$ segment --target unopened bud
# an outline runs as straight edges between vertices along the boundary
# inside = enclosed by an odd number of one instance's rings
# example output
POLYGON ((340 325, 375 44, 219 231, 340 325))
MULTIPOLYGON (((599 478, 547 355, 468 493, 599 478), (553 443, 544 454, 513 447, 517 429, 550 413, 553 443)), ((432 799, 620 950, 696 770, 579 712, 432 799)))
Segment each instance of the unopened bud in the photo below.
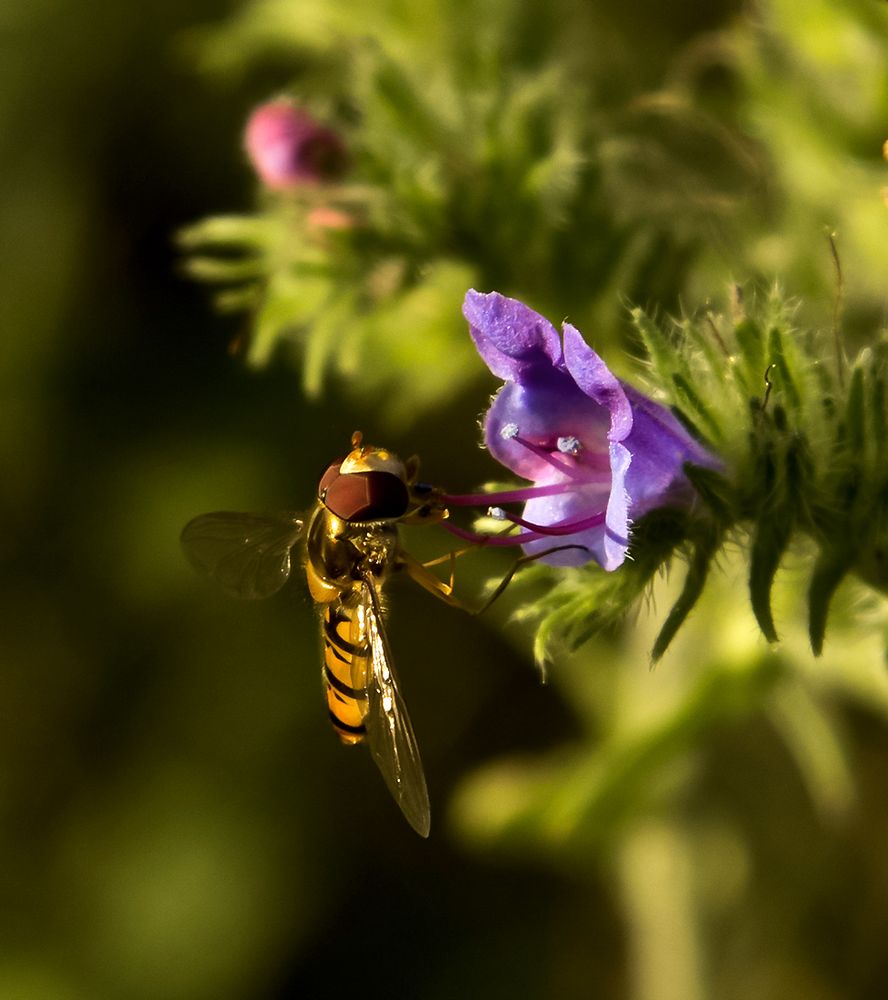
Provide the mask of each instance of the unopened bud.
POLYGON ((285 190, 334 179, 342 173, 345 160, 345 149, 339 135, 331 129, 318 123, 309 113, 287 98, 279 98, 259 106, 250 115, 245 129, 244 144, 251 163, 265 186, 273 190, 285 190))

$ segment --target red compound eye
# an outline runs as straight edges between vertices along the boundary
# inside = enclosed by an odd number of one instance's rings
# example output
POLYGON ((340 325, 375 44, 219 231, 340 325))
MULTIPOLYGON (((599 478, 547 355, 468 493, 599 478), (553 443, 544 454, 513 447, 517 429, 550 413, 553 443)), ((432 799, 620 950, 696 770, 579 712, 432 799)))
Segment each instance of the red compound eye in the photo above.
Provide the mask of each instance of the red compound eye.
POLYGON ((341 475, 340 468, 344 459, 338 459, 330 464, 324 472, 320 480, 318 488, 318 498, 323 502, 325 495, 331 484, 341 475))
POLYGON ((373 471, 343 474, 339 472, 341 462, 332 464, 321 478, 318 494, 321 501, 331 513, 348 522, 369 521, 401 517, 409 506, 409 493, 406 485, 400 477, 392 473, 381 471, 373 471))

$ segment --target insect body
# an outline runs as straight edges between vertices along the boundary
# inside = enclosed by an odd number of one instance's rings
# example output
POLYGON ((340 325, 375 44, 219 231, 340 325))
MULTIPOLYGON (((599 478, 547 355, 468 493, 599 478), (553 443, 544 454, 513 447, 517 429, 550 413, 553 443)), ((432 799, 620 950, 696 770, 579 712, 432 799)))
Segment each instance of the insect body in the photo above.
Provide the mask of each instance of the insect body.
POLYGON ((323 678, 329 712, 335 731, 346 745, 367 741, 374 760, 409 823, 423 836, 428 836, 430 817, 427 789, 415 736, 398 685, 387 640, 380 594, 387 575, 403 568, 424 587, 453 604, 449 589, 401 548, 397 523, 441 520, 447 512, 429 501, 427 492, 414 484, 415 471, 387 450, 362 445, 360 434, 354 434, 350 455, 330 465, 320 480, 317 503, 305 523, 292 514, 262 515, 223 512, 203 515, 189 522, 182 534, 182 544, 192 563, 238 597, 261 598, 278 591, 290 574, 292 552, 298 541, 304 542, 304 563, 309 592, 322 612, 323 678))

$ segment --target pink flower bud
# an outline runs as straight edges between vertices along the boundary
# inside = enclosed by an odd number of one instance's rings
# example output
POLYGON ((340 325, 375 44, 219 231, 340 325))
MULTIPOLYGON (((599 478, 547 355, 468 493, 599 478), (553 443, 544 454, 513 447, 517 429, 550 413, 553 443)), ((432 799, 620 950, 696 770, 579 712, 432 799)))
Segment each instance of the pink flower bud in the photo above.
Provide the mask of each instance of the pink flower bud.
POLYGON ((265 186, 273 190, 286 190, 335 179, 343 170, 345 159, 344 145, 336 132, 320 124, 306 111, 289 99, 279 98, 259 106, 250 115, 245 129, 244 144, 251 163, 265 186))

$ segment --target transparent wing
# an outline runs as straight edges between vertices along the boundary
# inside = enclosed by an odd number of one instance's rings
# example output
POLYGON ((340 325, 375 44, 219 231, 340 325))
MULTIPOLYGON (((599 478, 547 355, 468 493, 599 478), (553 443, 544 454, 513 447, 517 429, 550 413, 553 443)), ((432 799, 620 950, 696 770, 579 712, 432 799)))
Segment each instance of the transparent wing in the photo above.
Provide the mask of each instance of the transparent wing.
POLYGON ((302 534, 303 522, 290 513, 266 515, 232 512, 215 512, 196 517, 186 525, 181 535, 182 546, 191 563, 201 572, 211 577, 231 594, 239 598, 254 599, 267 597, 279 590, 287 580, 291 569, 291 549, 302 534))
POLYGON ((365 721, 368 743, 374 760, 391 792, 411 826, 423 837, 427 837, 430 829, 430 809, 427 788, 416 739, 403 701, 400 694, 387 640, 379 599, 373 579, 369 574, 363 577, 358 615, 370 647, 370 664, 366 680, 368 705, 365 721))

